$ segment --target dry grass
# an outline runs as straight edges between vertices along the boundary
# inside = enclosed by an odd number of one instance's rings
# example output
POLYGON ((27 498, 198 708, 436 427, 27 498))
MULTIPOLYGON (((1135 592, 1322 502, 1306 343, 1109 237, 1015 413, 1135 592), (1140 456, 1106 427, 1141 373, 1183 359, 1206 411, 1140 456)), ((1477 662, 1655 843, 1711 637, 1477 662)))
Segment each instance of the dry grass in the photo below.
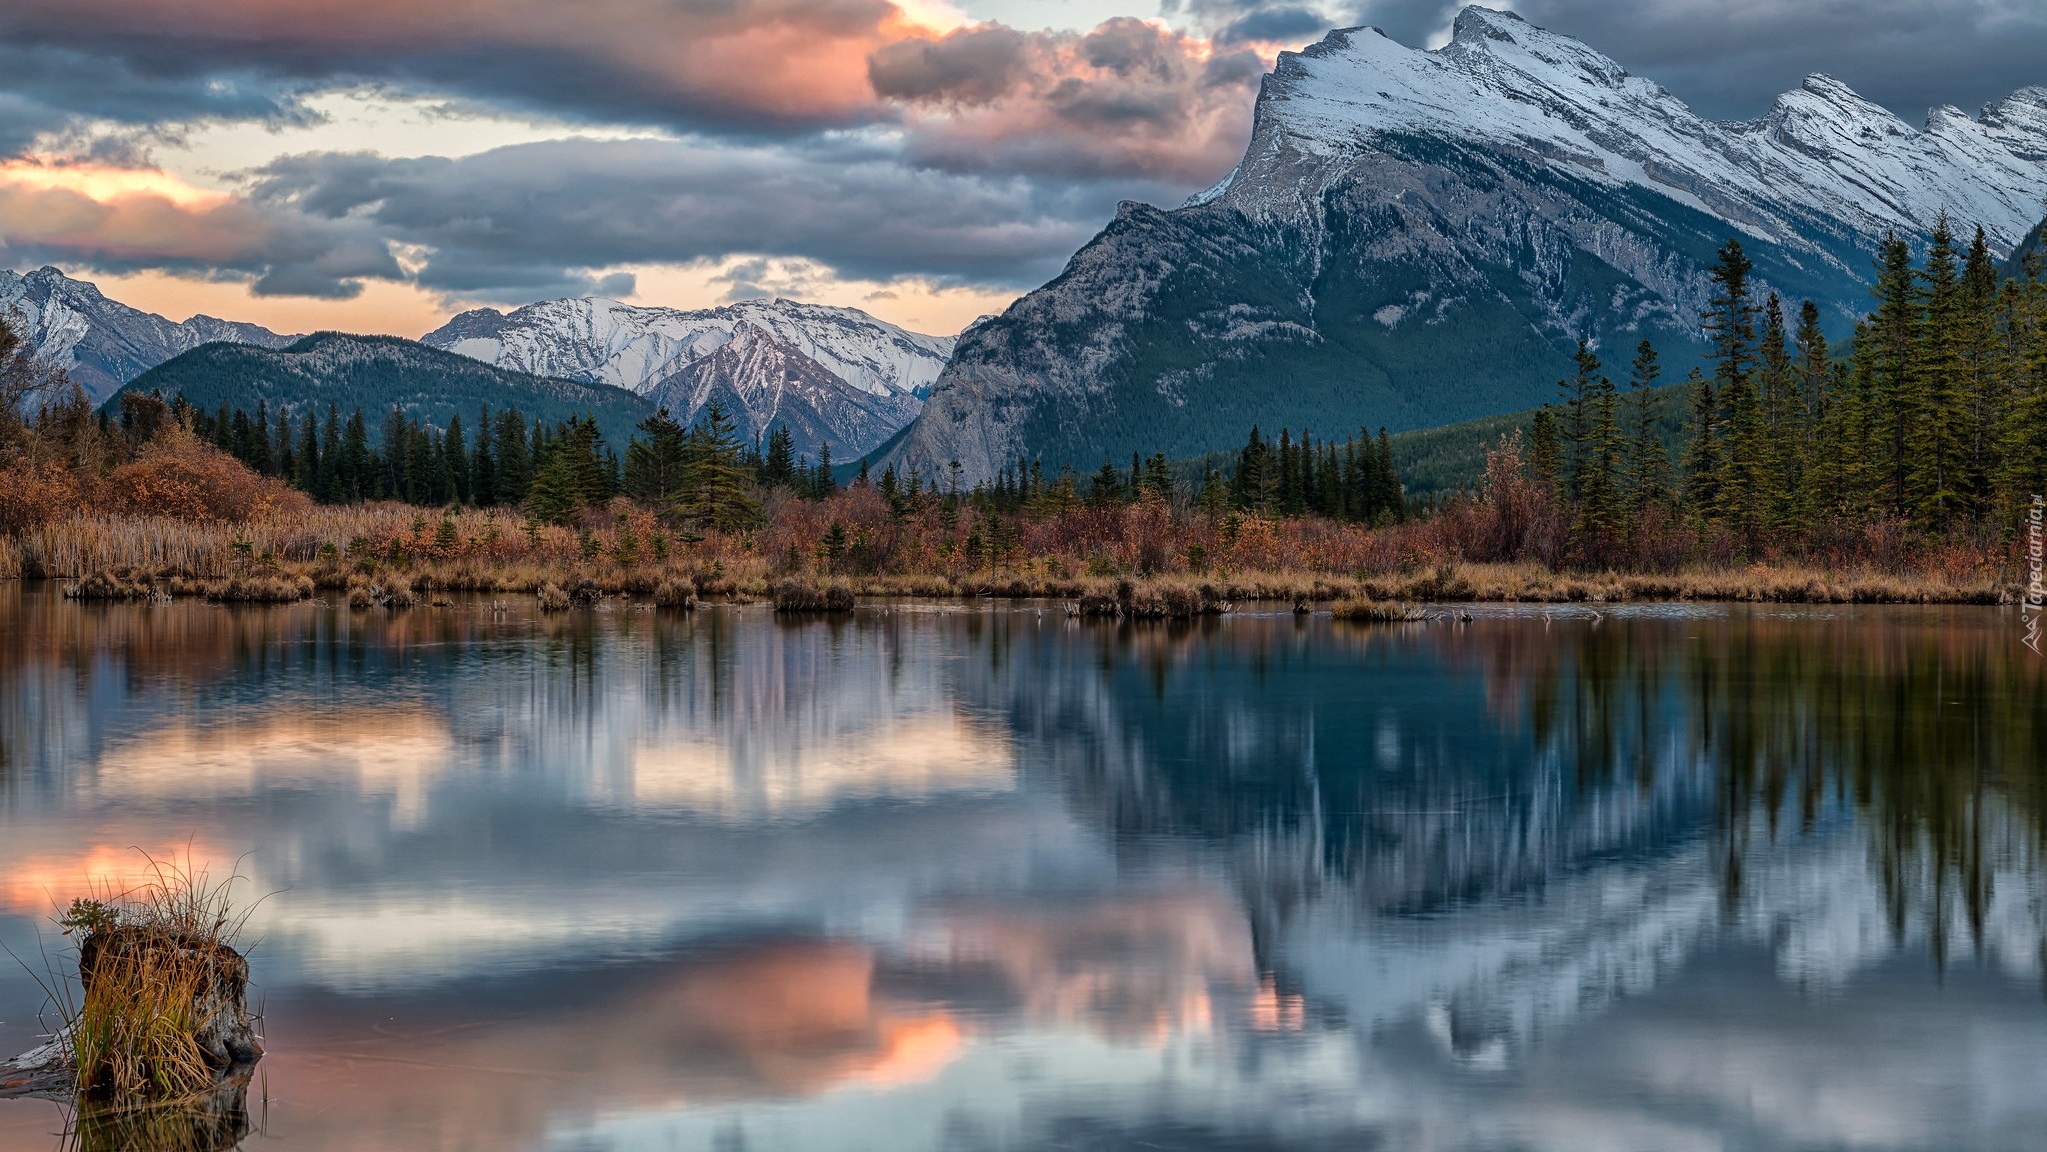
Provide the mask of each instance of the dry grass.
POLYGON ((67 993, 59 997, 81 1098, 166 1101, 191 1097, 213 1089, 233 1057, 220 1032, 224 1017, 242 1012, 249 969, 233 946, 247 918, 231 899, 237 876, 216 883, 205 870, 151 859, 148 880, 137 888, 76 899, 62 918, 67 933, 78 936, 79 990, 75 1004, 67 993))
MULTIPOLYGON (((721 597, 771 600, 780 582, 844 585, 856 596, 1046 598, 1088 603, 1091 613, 1145 616, 1202 615, 1201 588, 1215 604, 1324 603, 1350 598, 1404 601, 1611 601, 1683 599, 1800 602, 1996 602, 2012 593, 2012 563, 1993 548, 1953 547, 1913 550, 1864 543, 1832 560, 1779 557, 1749 565, 1707 559, 1643 570, 1580 570, 1532 559, 1469 562, 1452 538, 1462 531, 1482 543, 1492 537, 1454 516, 1374 531, 1351 525, 1169 511, 1162 504, 1075 511, 1023 523, 1018 541, 969 562, 965 519, 947 528, 934 515, 895 524, 870 490, 819 503, 784 501, 760 532, 651 546, 663 529, 650 514, 621 501, 578 528, 527 525, 509 510, 468 510, 437 517, 399 504, 314 508, 302 515, 264 515, 236 525, 144 516, 88 516, 48 521, 0 544, 0 571, 78 580, 97 574, 157 582, 172 595, 206 595, 218 582, 242 580, 227 596, 244 599, 260 577, 340 591, 352 605, 402 608, 452 592, 535 593, 552 584, 573 602, 607 596, 649 596, 676 605, 721 597), (852 551, 829 564, 796 543, 826 515, 848 524, 852 551), (1124 580, 1134 585, 1128 603, 1115 592, 1124 580)), ((294 599, 282 585, 258 584, 267 596, 294 599)))
POLYGON ((1420 610, 1404 605, 1367 598, 1348 598, 1337 602, 1331 609, 1332 616, 1338 620, 1367 623, 1398 623, 1423 621, 1427 618, 1420 610))
POLYGON ((774 587, 772 598, 774 609, 777 613, 801 614, 806 613, 839 613, 852 611, 855 605, 855 594, 849 586, 837 583, 822 585, 793 579, 782 581, 774 587))

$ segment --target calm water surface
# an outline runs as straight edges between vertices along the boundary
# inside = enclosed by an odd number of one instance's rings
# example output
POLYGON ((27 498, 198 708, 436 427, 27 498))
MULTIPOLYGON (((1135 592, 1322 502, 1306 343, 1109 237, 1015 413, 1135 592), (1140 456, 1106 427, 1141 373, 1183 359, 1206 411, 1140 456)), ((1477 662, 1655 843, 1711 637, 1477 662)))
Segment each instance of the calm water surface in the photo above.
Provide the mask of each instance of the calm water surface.
MULTIPOLYGON (((55 946, 50 907, 93 879, 134 875, 140 850, 240 866, 263 901, 250 925, 270 1052, 249 1098, 252 1148, 596 1150, 2021 1149, 2047 1134, 2047 674, 2000 609, 1478 609, 1472 623, 1370 628, 1250 613, 1188 627, 1083 625, 1035 608, 864 608, 848 621, 780 624, 761 608, 715 608, 684 618, 625 607, 546 618, 476 604, 394 616, 331 609, 68 605, 43 585, 0 584, 0 938, 19 954, 55 946)), ((0 960, 0 1048, 32 1047, 42 994, 24 972, 0 960)), ((56 1149, 66 1113, 45 1102, 0 1102, 0 1149, 56 1149)))

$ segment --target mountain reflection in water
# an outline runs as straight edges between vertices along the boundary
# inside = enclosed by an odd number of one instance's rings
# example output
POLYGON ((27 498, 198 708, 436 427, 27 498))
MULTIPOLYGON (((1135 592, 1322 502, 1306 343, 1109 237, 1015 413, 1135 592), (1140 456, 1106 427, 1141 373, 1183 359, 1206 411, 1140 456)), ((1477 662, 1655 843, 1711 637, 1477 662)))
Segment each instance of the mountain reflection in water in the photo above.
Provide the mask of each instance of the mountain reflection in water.
MULTIPOLYGON (((864 609, 850 620, 783 624, 758 607, 664 616, 627 607, 542 618, 470 605, 391 616, 334 609, 69 604, 43 586, 0 585, 0 941, 31 954, 55 899, 139 872, 142 850, 241 869, 267 898, 250 924, 270 1046, 257 1125, 265 1141, 302 1149, 2021 1148, 2047 1126, 2047 901, 2040 853, 2047 830, 2047 676, 1997 609, 1481 609, 1472 623, 1384 628, 1248 614, 1183 627, 1080 624, 1035 607, 864 609)), ((40 991, 22 972, 0 973, 0 1043, 31 1047, 40 991)), ((56 1147, 54 1107, 0 1103, 0 1149, 56 1147)))

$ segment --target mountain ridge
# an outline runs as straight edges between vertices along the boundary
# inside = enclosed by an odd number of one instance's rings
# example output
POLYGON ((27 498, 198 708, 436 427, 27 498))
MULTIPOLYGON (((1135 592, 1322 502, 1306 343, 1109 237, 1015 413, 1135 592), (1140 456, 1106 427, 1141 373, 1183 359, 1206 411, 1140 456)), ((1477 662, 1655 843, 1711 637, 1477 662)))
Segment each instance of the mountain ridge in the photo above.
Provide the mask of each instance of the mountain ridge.
POLYGON ((122 393, 155 391, 167 399, 179 395, 209 412, 223 404, 255 413, 258 402, 266 403, 272 418, 285 413, 301 420, 309 411, 323 419, 332 403, 344 418, 358 406, 373 427, 393 405, 431 426, 445 428, 454 414, 472 422, 483 404, 494 412, 517 406, 528 419, 557 423, 573 415, 594 415, 607 442, 622 453, 635 424, 654 409, 642 396, 609 386, 537 376, 504 369, 397 336, 318 332, 277 349, 227 342, 210 343, 187 351, 126 383, 106 404, 115 408, 122 393))
MULTIPOLYGON (((769 336, 784 350, 773 358, 738 358, 760 366, 796 355, 835 378, 843 388, 875 399, 872 405, 852 396, 806 413, 803 429, 791 428, 800 450, 812 452, 828 440, 836 453, 860 455, 890 437, 902 423, 878 429, 875 416, 906 423, 921 408, 922 398, 951 355, 956 338, 913 333, 855 309, 785 300, 750 300, 708 309, 683 310, 590 297, 536 302, 508 313, 481 308, 459 315, 423 338, 425 344, 521 371, 608 384, 647 395, 696 362, 712 357, 743 328, 769 336)), ((781 397, 781 380, 729 380, 728 399, 781 397)), ((764 426, 763 412, 748 409, 741 423, 764 426)), ((697 408, 673 410, 676 419, 693 420, 697 408)), ((806 368, 797 376, 818 385, 806 368)), ((723 362, 728 373, 738 361, 729 357, 723 362)))
POLYGON ((1890 229, 1921 242, 1943 208, 1964 228, 1980 222, 2000 255, 2020 241, 2047 193, 2047 88, 2022 88, 1973 119, 1942 106, 1920 131, 1817 73, 1754 121, 1711 121, 1589 47, 1505 13, 1467 7, 1455 20, 1451 43, 1431 52, 1399 45, 1373 29, 1339 30, 1300 53, 1284 53, 1263 83, 1244 160, 1220 183, 1171 211, 1129 202, 1055 279, 963 336, 918 419, 886 461, 929 471, 959 459, 971 483, 1022 455, 1086 468, 1142 450, 1185 456, 1230 446, 1254 423, 1342 435, 1363 423, 1401 431, 1525 408, 1548 398, 1580 336, 1603 350, 1612 374, 1640 338, 1656 339, 1673 374, 1702 354, 1698 318, 1712 291, 1706 272, 1727 237, 1741 236, 1763 291, 1818 301, 1837 336, 1868 308, 1873 250, 1890 229))
POLYGON ((105 400, 131 379, 184 352, 208 343, 225 341, 276 348, 303 338, 276 333, 259 325, 223 320, 199 313, 180 323, 106 297, 92 282, 73 279, 51 265, 24 274, 0 269, 0 313, 15 312, 25 324, 27 342, 41 360, 64 370, 97 403, 105 400))

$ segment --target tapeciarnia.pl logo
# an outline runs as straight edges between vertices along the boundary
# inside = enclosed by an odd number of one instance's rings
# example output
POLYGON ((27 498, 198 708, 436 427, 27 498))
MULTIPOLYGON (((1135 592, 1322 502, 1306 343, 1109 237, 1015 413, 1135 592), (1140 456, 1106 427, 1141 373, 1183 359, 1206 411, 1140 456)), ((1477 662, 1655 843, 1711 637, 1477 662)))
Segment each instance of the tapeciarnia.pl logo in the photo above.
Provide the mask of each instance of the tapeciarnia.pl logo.
POLYGON ((2047 496, 2035 494, 2032 498, 2027 525, 2028 543, 2026 555, 2029 569, 2029 581, 2021 609, 2024 632, 2022 643, 2038 655, 2042 655, 2042 613, 2047 610, 2047 578, 2043 578, 2043 569, 2047 569, 2047 496))

